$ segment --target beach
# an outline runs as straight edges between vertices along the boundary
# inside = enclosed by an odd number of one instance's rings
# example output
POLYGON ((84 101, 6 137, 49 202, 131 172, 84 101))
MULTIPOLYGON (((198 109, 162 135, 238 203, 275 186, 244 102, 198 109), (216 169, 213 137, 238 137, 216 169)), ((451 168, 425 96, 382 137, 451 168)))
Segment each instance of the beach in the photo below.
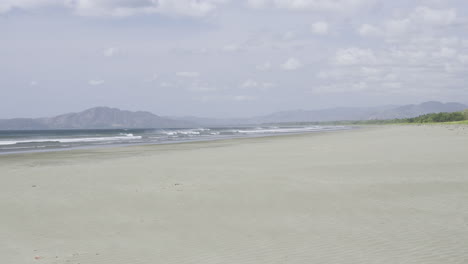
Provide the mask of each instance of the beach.
POLYGON ((92 263, 133 264, 154 263, 376 263, 468 263, 468 126, 429 125, 413 126, 392 126, 364 127, 355 130, 174 144, 88 149, 41 153, 26 153, 0 156, 0 263, 92 263))

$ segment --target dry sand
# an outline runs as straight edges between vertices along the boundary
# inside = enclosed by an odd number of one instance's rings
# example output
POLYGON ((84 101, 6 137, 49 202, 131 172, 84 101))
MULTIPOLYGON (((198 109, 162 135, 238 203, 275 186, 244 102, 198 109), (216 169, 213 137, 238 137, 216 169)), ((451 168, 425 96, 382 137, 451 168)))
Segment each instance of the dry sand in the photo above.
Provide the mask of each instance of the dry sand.
POLYGON ((23 263, 139 264, 150 263, 369 263, 468 263, 468 126, 387 126, 347 131, 303 135, 166 145, 130 147, 0 156, 0 263, 10 264, 23 263))

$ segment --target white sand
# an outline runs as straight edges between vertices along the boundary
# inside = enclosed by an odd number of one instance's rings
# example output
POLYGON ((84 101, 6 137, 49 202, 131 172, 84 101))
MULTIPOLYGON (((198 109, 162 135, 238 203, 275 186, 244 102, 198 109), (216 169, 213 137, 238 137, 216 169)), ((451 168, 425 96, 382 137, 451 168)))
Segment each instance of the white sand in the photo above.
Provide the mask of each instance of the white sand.
POLYGON ((468 127, 416 126, 394 127, 383 127, 330 133, 168 145, 102 149, 0 156, 0 263, 10 264, 23 263, 139 264, 144 263, 357 263, 468 263, 468 127))

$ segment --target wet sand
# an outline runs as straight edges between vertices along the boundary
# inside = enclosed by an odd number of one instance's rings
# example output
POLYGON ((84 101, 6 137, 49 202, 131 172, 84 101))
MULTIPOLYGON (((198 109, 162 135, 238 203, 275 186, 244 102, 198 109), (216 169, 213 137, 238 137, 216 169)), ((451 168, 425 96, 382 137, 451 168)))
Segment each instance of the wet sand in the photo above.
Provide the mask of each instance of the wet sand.
POLYGON ((384 126, 354 130, 302 135, 187 143, 179 144, 7 155, 0 157, 0 263, 110 263, 114 264, 165 263, 388 263, 468 263, 468 126, 384 126))

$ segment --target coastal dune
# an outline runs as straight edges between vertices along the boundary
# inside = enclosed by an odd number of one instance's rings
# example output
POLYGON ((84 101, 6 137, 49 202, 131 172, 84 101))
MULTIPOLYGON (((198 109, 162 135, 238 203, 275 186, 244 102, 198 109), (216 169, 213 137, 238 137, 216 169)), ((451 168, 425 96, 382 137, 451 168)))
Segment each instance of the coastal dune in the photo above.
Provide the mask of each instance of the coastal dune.
POLYGON ((353 263, 468 263, 468 126, 380 126, 353 130, 296 135, 159 145, 75 150, 56 152, 0 155, 0 263, 111 263, 115 264, 142 263, 353 263))

